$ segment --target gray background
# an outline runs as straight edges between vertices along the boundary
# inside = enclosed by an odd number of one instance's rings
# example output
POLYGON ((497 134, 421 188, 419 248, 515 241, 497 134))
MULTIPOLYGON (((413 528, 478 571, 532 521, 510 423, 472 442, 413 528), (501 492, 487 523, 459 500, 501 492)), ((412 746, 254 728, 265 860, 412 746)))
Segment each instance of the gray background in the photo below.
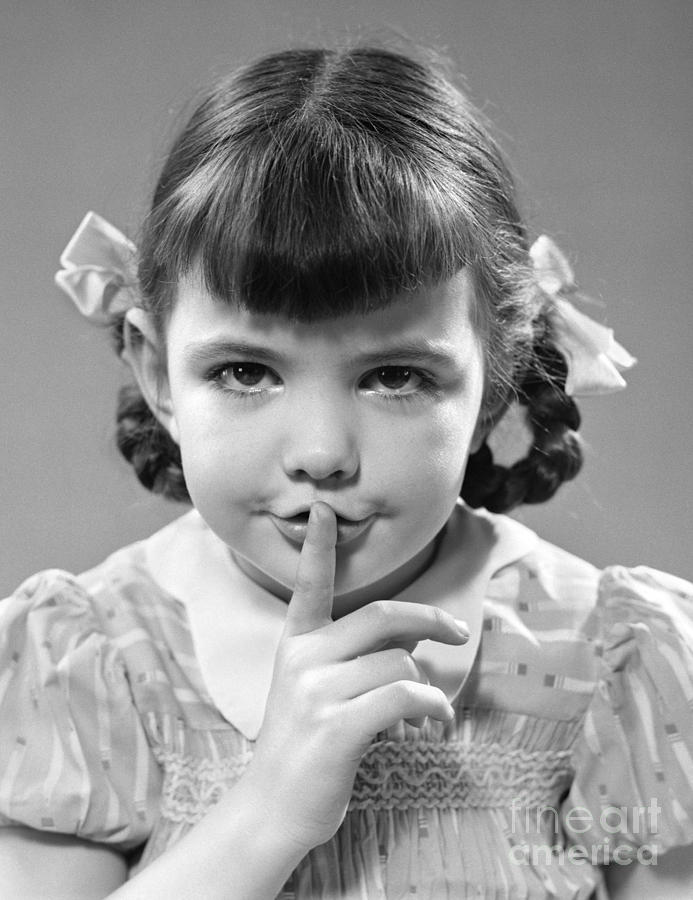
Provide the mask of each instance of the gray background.
POLYGON ((588 461, 582 475, 550 504, 519 514, 546 537, 599 564, 640 562, 693 577, 689 515, 693 437, 691 347, 693 340, 690 257, 692 244, 691 111, 693 3, 664 0, 541 0, 477 0, 359 0, 237 0, 7 1, 3 3, 0 54, 1 127, 0 234, 2 425, 0 594, 37 569, 56 566, 78 571, 178 514, 182 509, 151 497, 138 485, 112 444, 114 396, 125 373, 109 350, 107 338, 84 323, 51 282, 59 253, 87 208, 94 209, 134 235, 158 162, 173 128, 174 114, 208 76, 285 43, 321 42, 348 34, 381 35, 390 29, 448 50, 467 78, 473 96, 495 122, 516 169, 533 229, 553 234, 575 263, 582 288, 605 302, 596 312, 640 360, 626 393, 582 402, 588 461))

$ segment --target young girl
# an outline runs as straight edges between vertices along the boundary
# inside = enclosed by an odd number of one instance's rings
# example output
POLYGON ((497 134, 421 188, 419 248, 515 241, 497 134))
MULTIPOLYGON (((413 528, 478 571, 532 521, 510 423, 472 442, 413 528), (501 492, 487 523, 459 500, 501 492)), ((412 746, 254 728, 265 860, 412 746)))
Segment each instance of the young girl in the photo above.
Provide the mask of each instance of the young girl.
POLYGON ((568 263, 547 237, 530 244, 505 164, 474 109, 439 67, 376 48, 344 51, 292 51, 267 57, 213 86, 167 156, 137 248, 99 217, 89 214, 63 254, 59 283, 92 320, 108 324, 137 384, 120 395, 117 442, 145 487, 193 507, 171 525, 76 577, 53 569, 31 578, 0 606, 0 881, 2 897, 233 898, 578 898, 614 896, 686 896, 693 836, 693 587, 647 568, 596 570, 498 513, 547 499, 581 467, 576 394, 619 388, 632 359, 607 330, 585 317, 566 299, 576 291, 568 263), (513 466, 496 465, 487 440, 514 403, 525 409, 532 446, 513 466))

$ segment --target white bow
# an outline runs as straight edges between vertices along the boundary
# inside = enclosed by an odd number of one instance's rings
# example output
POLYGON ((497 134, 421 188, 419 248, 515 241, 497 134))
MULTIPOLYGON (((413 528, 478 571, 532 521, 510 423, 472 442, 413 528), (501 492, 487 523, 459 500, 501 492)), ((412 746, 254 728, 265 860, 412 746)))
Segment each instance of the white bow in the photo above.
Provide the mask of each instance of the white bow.
POLYGON ((98 324, 107 324, 114 314, 123 313, 137 304, 137 282, 135 264, 137 250, 134 244, 116 228, 94 212, 88 212, 80 224, 60 257, 62 268, 55 275, 56 284, 72 299, 80 312, 90 320, 98 324))
POLYGON ((549 315, 558 349, 564 354, 568 367, 568 373, 565 390, 568 395, 585 396, 603 394, 622 389, 627 385, 619 371, 631 368, 637 361, 626 349, 615 340, 613 330, 602 325, 576 309, 562 294, 575 293, 576 289, 573 272, 566 258, 554 242, 543 234, 534 243, 529 251, 538 285, 550 300, 549 315))

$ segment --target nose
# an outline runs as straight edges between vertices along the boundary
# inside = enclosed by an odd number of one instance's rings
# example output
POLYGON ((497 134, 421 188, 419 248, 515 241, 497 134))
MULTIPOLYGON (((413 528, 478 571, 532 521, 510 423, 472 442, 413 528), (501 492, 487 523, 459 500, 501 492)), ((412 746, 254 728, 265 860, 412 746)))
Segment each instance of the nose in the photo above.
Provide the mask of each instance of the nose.
POLYGON ((356 423, 352 411, 328 397, 315 397, 301 403, 293 412, 285 434, 286 438, 283 450, 283 464, 285 472, 292 478, 301 478, 316 481, 331 479, 342 481, 352 478, 357 472, 360 464, 356 423))

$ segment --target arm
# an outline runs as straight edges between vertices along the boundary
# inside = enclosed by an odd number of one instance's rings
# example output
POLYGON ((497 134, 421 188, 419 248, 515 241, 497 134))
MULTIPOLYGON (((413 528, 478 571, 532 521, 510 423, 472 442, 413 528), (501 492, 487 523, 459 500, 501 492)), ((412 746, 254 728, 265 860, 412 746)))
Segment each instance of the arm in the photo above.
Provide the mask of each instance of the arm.
POLYGON ((280 825, 283 813, 268 795, 266 780, 258 782, 252 771, 248 771, 185 837, 149 865, 112 895, 113 900, 192 900, 272 900, 280 891, 283 885, 309 848, 292 840, 280 825))
POLYGON ((49 897, 58 900, 95 900, 106 897, 127 879, 126 860, 117 852, 103 845, 94 844, 74 838, 21 827, 1 827, 0 832, 0 896, 20 900, 34 900, 38 897, 49 897))
POLYGON ((256 791, 252 778, 244 777, 229 791, 218 805, 182 840, 129 882, 126 858, 112 848, 70 836, 57 835, 21 827, 0 828, 0 896, 20 900, 97 900, 108 897, 120 900, 169 900, 173 897, 185 900, 233 898, 237 900, 270 900, 278 894, 283 884, 305 853, 305 848, 285 839, 275 826, 269 806, 261 802, 266 791, 256 791))
POLYGON ((6 874, 0 875, 0 896, 53 899, 112 896, 113 900, 235 900, 272 900, 308 850, 332 837, 344 818, 360 759, 375 735, 402 719, 420 723, 428 716, 447 722, 454 714, 443 692, 429 684, 404 646, 411 647, 425 638, 461 645, 469 636, 446 612, 420 604, 393 601, 372 603, 334 622, 331 617, 334 585, 336 519, 329 507, 316 503, 311 513, 285 629, 275 660, 274 674, 264 719, 251 762, 241 778, 187 835, 129 881, 125 881, 124 864, 114 852, 100 846, 92 856, 80 841, 68 839, 61 861, 54 881, 45 882, 45 840, 28 831, 23 849, 10 843, 0 853, 6 874), (29 850, 37 854, 22 865, 21 854, 29 850), (84 893, 69 893, 75 884, 84 893), (105 860, 103 872, 95 872, 105 860))
POLYGON ((693 883, 693 845, 676 848, 657 858, 656 864, 644 865, 634 861, 627 865, 609 865, 605 870, 605 878, 611 900, 639 900, 645 896, 650 900, 689 900, 693 883))

